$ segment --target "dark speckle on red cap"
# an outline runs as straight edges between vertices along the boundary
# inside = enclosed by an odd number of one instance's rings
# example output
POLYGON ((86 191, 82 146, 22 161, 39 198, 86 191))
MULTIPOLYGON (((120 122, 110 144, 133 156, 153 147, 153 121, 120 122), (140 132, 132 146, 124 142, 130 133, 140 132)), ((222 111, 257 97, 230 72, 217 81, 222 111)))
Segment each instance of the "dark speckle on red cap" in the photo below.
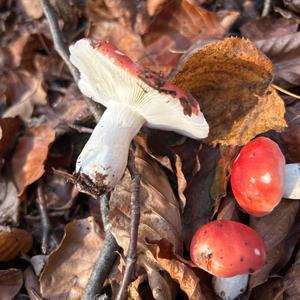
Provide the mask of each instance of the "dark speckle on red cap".
POLYGON ((151 87, 156 90, 163 95, 171 95, 175 100, 179 101, 183 109, 184 114, 190 116, 193 114, 198 116, 199 112, 199 107, 197 102, 192 95, 187 93, 174 85, 163 78, 162 73, 158 73, 151 70, 147 68, 143 68, 134 62, 126 55, 119 50, 112 44, 108 41, 101 41, 97 42, 90 40, 90 45, 96 50, 103 55, 109 58, 113 63, 127 71, 130 74, 137 77, 151 87))

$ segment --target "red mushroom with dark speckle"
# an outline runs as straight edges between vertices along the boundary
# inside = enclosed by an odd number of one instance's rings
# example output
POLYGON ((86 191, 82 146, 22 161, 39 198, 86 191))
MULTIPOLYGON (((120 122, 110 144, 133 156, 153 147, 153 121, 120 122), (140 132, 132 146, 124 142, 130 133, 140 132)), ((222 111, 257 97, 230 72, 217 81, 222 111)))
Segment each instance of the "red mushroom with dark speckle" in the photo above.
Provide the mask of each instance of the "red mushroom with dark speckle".
POLYGON ((261 269, 265 262, 266 258, 265 247, 264 242, 260 236, 251 228, 238 222, 226 220, 218 220, 209 223, 203 226, 197 231, 193 237, 190 248, 191 259, 197 266, 216 276, 225 277, 230 277, 241 274, 255 273, 261 269))

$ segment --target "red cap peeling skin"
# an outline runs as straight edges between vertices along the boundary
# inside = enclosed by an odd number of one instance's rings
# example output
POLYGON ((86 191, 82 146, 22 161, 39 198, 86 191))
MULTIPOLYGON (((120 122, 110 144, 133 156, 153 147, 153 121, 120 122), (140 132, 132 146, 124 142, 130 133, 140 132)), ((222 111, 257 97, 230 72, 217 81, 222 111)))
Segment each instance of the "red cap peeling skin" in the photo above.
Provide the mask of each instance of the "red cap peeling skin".
POLYGON ((153 88, 157 90, 162 94, 165 94, 173 96, 173 98, 179 100, 184 110, 185 114, 191 115, 192 114, 198 115, 200 111, 197 101, 193 97, 171 83, 167 81, 162 78, 162 75, 147 68, 143 68, 139 65, 134 62, 127 56, 109 42, 105 41, 96 42, 90 41, 93 48, 103 55, 113 60, 116 65, 122 68, 132 75, 137 77, 146 83, 153 88))
POLYGON ((265 247, 264 242, 260 236, 251 228, 243 224, 237 222, 226 220, 218 220, 209 223, 201 227, 194 235, 190 246, 191 260, 200 268, 215 276, 222 277, 230 277, 242 274, 254 273, 260 270, 265 263, 266 259, 265 247))
POLYGON ((134 63, 131 59, 112 44, 108 41, 103 41, 95 42, 91 40, 87 39, 86 39, 91 45, 93 48, 103 55, 113 60, 115 64, 124 69, 131 74, 135 76, 136 76, 141 72, 141 68, 138 64, 134 63))
POLYGON ((239 205, 248 213, 255 216, 263 216, 271 212, 279 203, 283 195, 284 187, 284 181, 285 159, 280 149, 276 143, 269 139, 264 137, 259 137, 250 142, 242 148, 232 167, 231 180, 231 184, 234 195, 239 205))

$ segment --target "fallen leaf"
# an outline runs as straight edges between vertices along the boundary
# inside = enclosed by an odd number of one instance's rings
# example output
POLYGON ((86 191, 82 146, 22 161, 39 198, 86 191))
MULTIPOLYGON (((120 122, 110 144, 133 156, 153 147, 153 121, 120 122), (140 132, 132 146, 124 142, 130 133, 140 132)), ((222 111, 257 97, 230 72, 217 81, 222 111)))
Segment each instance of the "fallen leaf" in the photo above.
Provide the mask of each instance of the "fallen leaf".
POLYGON ((49 147, 55 138, 55 133, 53 129, 47 125, 40 125, 30 129, 24 137, 20 138, 17 146, 12 158, 12 169, 14 178, 18 189, 19 195, 22 195, 27 186, 31 184, 40 178, 44 173, 44 165, 47 158, 48 154, 49 147))
POLYGON ((199 172, 194 175, 189 185, 185 191, 186 205, 183 215, 183 239, 187 247, 189 247, 191 239, 198 228, 208 222, 212 214, 213 204, 213 200, 211 197, 210 190, 215 174, 215 169, 220 156, 218 149, 205 145, 204 144, 198 154, 201 167, 199 172))
POLYGON ((250 225, 263 239, 265 243, 266 247, 267 258, 267 262, 260 272, 251 276, 249 284, 250 288, 252 289, 257 286, 262 284, 267 280, 270 273, 273 268, 279 261, 282 255, 285 255, 284 248, 284 244, 287 234, 294 224, 297 213, 299 206, 299 201, 282 200, 280 204, 276 207, 272 213, 266 216, 260 218, 254 217, 250 217, 250 225))
POLYGON ((6 75, 8 79, 8 86, 6 91, 7 101, 14 104, 8 108, 3 115, 4 118, 20 116, 24 121, 28 121, 32 114, 35 104, 43 105, 47 103, 46 98, 46 94, 42 86, 42 79, 24 70, 19 70, 15 71, 11 71, 6 75))
POLYGON ((22 271, 17 269, 10 269, 6 270, 0 270, 0 299, 3 300, 9 300, 14 299, 14 298, 19 292, 23 284, 23 278, 22 271))
POLYGON ((38 19, 42 17, 43 13, 43 11, 39 0, 21 0, 20 3, 20 4, 27 16, 34 19, 38 19))
POLYGON ((7 177, 0 177, 0 224, 5 224, 5 225, 9 224, 12 225, 17 226, 19 222, 20 210, 20 198, 18 197, 17 190, 14 183, 6 178, 7 177))
POLYGON ((210 127, 210 132, 206 142, 213 144, 236 145, 243 145, 257 135, 272 129, 278 130, 283 129, 286 124, 284 118, 284 103, 274 90, 269 87, 273 76, 271 62, 249 41, 236 38, 228 38, 222 41, 210 44, 205 46, 197 52, 193 54, 187 59, 182 68, 173 79, 174 84, 190 92, 199 99, 200 106, 210 127))
POLYGON ((22 253, 26 253, 31 249, 32 245, 32 235, 28 232, 22 229, 7 227, 9 226, 0 226, 0 261, 9 261, 17 257, 22 253))
POLYGON ((268 16, 257 19, 252 20, 244 24, 240 28, 241 34, 245 37, 253 41, 266 39, 274 37, 281 37, 285 35, 297 32, 298 26, 297 22, 291 19, 280 18, 272 16, 268 16))
POLYGON ((298 13, 300 13, 300 1, 298 0, 283 0, 284 3, 287 7, 288 5, 288 8, 298 13))
POLYGON ((283 141, 284 141, 287 147, 288 157, 291 162, 299 162, 300 160, 300 124, 292 124, 288 126, 288 127, 282 134, 283 141))
POLYGON ((158 13, 153 17, 153 20, 147 31, 142 38, 147 51, 164 72, 166 76, 171 70, 179 58, 178 53, 172 53, 172 50, 185 50, 195 41, 201 38, 221 37, 225 34, 224 30, 215 14, 203 8, 197 6, 186 0, 174 0, 170 1, 165 1, 161 6, 158 13))
POLYGON ((197 276, 189 266, 185 264, 174 254, 172 245, 166 240, 164 238, 163 240, 150 242, 154 249, 155 254, 154 254, 161 267, 168 272, 173 279, 178 283, 182 291, 184 291, 188 297, 189 300, 207 299, 211 299, 211 297, 207 297, 205 293, 203 292, 199 278, 197 276))
POLYGON ((64 237, 60 245, 55 251, 50 254, 49 258, 40 278, 40 285, 42 297, 53 300, 68 299, 70 300, 81 299, 83 291, 86 285, 103 243, 99 227, 92 217, 80 220, 76 220, 66 225, 64 237))
POLYGON ((25 271, 24 272, 24 284, 28 294, 31 300, 44 300, 40 297, 39 292, 39 283, 38 278, 34 273, 33 269, 31 267, 27 267, 25 271))
POLYGON ((285 299, 291 300, 295 299, 299 299, 300 295, 300 286, 299 282, 300 270, 300 253, 299 249, 298 249, 295 261, 291 267, 289 269, 284 279, 285 293, 284 292, 285 299))
POLYGON ((17 118, 4 118, 0 119, 0 160, 2 160, 9 150, 11 150, 15 142, 17 135, 20 130, 22 125, 22 120, 21 122, 20 118, 16 117, 17 118))
MULTIPOLYGON (((181 235, 181 224, 178 201, 175 197, 169 182, 166 176, 157 162, 151 158, 140 148, 135 154, 135 161, 137 169, 141 177, 140 201, 141 211, 141 217, 139 229, 138 246, 138 253, 144 253, 148 248, 146 243, 146 239, 151 240, 159 240, 163 238, 167 239, 173 245, 176 252, 180 252, 182 248, 181 235)), ((127 171, 122 180, 111 193, 110 206, 110 212, 109 217, 112 228, 112 232, 116 239, 118 244, 123 248, 126 254, 129 245, 130 225, 131 177, 127 171)))
POLYGON ((276 77, 279 82, 281 86, 299 86, 300 82, 299 62, 300 40, 300 32, 296 32, 278 37, 273 37, 261 40, 256 40, 254 41, 257 47, 262 51, 272 60, 275 70, 276 77))
POLYGON ((283 279, 279 277, 274 277, 276 278, 271 278, 264 284, 263 284, 255 289, 254 290, 251 295, 250 299, 253 300, 284 300, 283 295, 284 288, 284 284, 283 279))
MULTIPOLYGON (((135 155, 135 163, 138 171, 141 177, 141 184, 139 196, 141 210, 141 216, 138 237, 138 259, 137 266, 147 272, 147 276, 153 297, 157 300, 170 300, 174 299, 172 295, 172 282, 170 282, 160 273, 161 268, 149 250, 149 246, 145 240, 159 240, 163 238, 167 239, 173 245, 176 252, 182 252, 180 209, 169 182, 165 174, 158 163, 144 152, 141 148, 137 148, 135 155)), ((110 212, 109 216, 113 234, 116 238, 117 242, 124 250, 125 256, 128 250, 130 234, 131 182, 131 178, 127 170, 122 180, 116 187, 111 194, 110 205, 110 212)))

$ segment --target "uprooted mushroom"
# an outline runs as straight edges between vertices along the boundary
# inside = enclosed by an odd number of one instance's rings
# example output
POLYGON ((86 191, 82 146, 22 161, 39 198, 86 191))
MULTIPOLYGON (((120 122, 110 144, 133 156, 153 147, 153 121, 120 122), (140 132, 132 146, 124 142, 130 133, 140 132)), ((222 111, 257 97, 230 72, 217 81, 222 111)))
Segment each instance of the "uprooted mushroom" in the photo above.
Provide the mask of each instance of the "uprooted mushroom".
POLYGON ((153 128, 174 131, 180 134, 196 139, 208 137, 209 126, 200 110, 198 102, 189 94, 163 79, 159 74, 141 67, 107 41, 103 41, 95 43, 88 39, 81 39, 70 47, 71 61, 78 69, 80 73, 79 87, 83 94, 107 107, 89 139, 78 158, 76 165, 76 172, 78 176, 77 185, 83 192, 92 187, 99 193, 110 191, 122 177, 125 171, 130 143, 143 125, 153 128))

